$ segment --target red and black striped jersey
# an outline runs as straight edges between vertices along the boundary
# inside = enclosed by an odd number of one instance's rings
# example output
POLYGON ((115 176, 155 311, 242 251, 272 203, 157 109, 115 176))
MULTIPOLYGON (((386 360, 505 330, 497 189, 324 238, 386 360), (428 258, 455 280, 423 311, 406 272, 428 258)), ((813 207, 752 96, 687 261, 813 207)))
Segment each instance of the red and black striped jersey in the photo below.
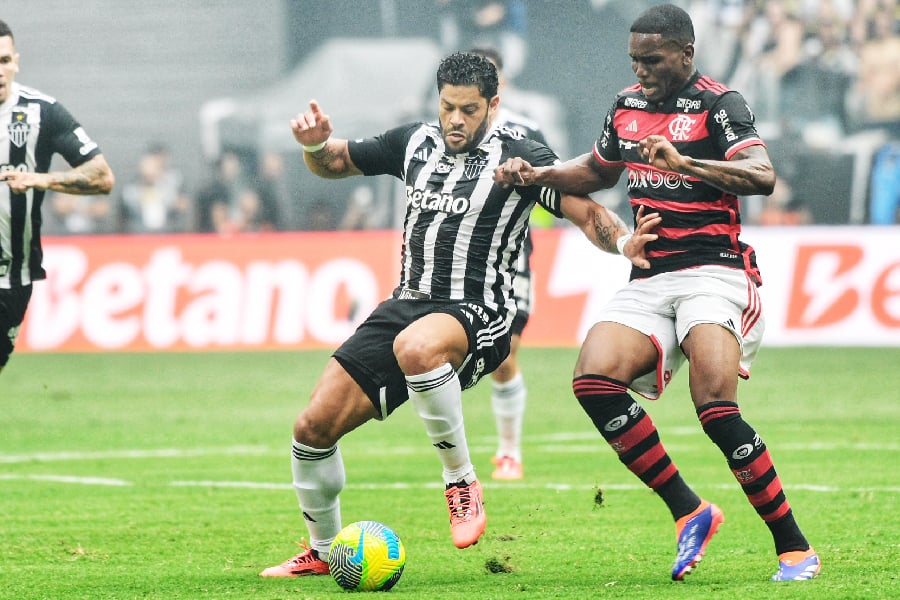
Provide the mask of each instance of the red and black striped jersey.
MULTIPOLYGON (((53 98, 33 89, 13 82, 7 102, 0 105, 0 171, 48 172, 53 154, 58 153, 73 167, 79 166, 100 153, 99 149, 69 112, 53 98)), ((47 276, 42 268, 41 227, 41 207, 45 191, 32 188, 24 193, 14 193, 4 183, 0 188, 0 288, 22 287, 47 276)))
POLYGON ((379 136, 349 142, 351 161, 366 175, 390 174, 403 181, 406 187, 406 209, 403 227, 400 286, 436 299, 477 300, 496 310, 514 314, 513 285, 517 260, 522 251, 531 209, 537 202, 556 216, 562 217, 559 191, 537 186, 502 186, 493 182, 493 170, 507 159, 518 156, 538 166, 558 163, 558 157, 546 146, 525 138, 518 132, 497 123, 475 149, 467 153, 453 154, 446 151, 439 124, 433 123, 413 123, 387 131, 379 136))
POLYGON ((760 286, 761 280, 753 248, 740 240, 741 220, 739 199, 696 178, 658 169, 647 164, 639 155, 638 142, 650 135, 664 135, 682 155, 698 159, 728 160, 741 149, 754 145, 765 145, 755 129, 753 114, 741 94, 708 77, 696 73, 679 92, 660 103, 648 102, 638 84, 627 88, 619 93, 607 114, 603 131, 594 146, 593 155, 601 164, 624 166, 627 173, 627 185, 633 214, 643 205, 646 212, 659 212, 663 220, 656 231, 660 238, 646 246, 651 269, 632 269, 631 279, 644 278, 660 273, 705 265, 721 265, 744 270, 760 286))

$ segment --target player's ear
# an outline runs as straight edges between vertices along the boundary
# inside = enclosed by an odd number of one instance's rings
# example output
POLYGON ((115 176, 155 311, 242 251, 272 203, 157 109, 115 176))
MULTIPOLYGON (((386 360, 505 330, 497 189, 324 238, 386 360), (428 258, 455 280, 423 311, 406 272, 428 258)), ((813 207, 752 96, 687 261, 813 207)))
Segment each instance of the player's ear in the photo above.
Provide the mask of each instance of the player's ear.
POLYGON ((493 112, 494 111, 496 111, 499 106, 500 102, 500 96, 498 95, 494 95, 489 102, 489 110, 493 112))

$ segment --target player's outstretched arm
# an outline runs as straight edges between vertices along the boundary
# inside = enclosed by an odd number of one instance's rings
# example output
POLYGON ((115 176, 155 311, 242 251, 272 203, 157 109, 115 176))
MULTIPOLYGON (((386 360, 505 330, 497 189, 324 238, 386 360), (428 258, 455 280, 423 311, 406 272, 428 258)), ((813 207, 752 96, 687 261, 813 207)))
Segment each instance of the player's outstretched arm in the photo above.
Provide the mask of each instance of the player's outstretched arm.
POLYGON ((563 163, 540 167, 535 167, 523 159, 517 157, 511 158, 495 169, 494 181, 503 185, 531 185, 535 184, 556 189, 566 193, 584 196, 595 191, 612 187, 616 184, 624 167, 610 167, 601 165, 589 152, 563 163))
POLYGON ((71 194, 81 195, 108 194, 112 190, 115 180, 113 173, 102 154, 98 154, 84 163, 66 171, 55 171, 46 173, 26 172, 18 172, 14 171, 0 174, 0 181, 5 181, 11 190, 16 193, 22 193, 31 188, 56 191, 71 194))
POLYGON ((739 151, 729 160, 702 160, 680 154, 670 141, 662 136, 652 135, 639 142, 641 156, 650 164, 658 168, 698 178, 719 189, 737 195, 770 195, 774 189, 776 174, 765 146, 758 145, 750 146, 739 151))
POLYGON ((329 116, 323 112, 315 100, 310 100, 310 110, 299 114, 289 122, 296 141, 304 147, 304 160, 311 172, 323 178, 334 179, 363 174, 353 163, 348 150, 348 143, 346 139, 330 138, 333 131, 329 116))

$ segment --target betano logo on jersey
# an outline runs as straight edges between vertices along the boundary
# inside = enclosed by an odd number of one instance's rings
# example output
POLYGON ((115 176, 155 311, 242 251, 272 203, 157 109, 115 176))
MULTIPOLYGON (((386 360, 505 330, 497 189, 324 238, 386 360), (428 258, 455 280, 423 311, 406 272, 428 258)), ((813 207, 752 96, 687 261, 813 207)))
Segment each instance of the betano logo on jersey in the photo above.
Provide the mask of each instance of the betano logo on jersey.
POLYGON ((416 209, 421 210, 442 212, 450 214, 463 214, 468 211, 470 204, 469 198, 459 197, 454 198, 451 194, 438 192, 431 190, 420 190, 416 189, 411 186, 406 186, 407 204, 416 209))
POLYGON ((5 163, 7 164, 0 164, 0 173, 15 172, 28 172, 28 166, 24 163, 20 163, 16 165, 5 163))

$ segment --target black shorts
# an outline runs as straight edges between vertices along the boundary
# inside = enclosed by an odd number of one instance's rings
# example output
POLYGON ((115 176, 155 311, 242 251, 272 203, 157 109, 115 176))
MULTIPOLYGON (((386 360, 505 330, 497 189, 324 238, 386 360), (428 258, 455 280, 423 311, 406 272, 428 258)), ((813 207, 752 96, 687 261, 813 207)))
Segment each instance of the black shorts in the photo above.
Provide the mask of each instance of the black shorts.
POLYGON ((0 288, 0 367, 6 365, 13 350, 20 326, 24 319, 25 312, 32 294, 32 285, 7 289, 0 288))
POLYGON ((534 294, 532 277, 529 267, 516 272, 513 289, 513 294, 516 304, 516 314, 511 326, 511 334, 516 334, 521 336, 529 319, 532 308, 534 294))
POLYGON ((529 320, 529 313, 521 311, 517 311, 510 328, 510 335, 517 335, 521 336, 529 320))
POLYGON ((474 386, 481 377, 495 370, 509 354, 510 342, 508 327, 500 314, 477 302, 417 299, 402 300, 393 298, 383 301, 345 342, 332 354, 369 397, 382 420, 408 399, 405 375, 400 368, 393 351, 394 340, 401 331, 418 319, 432 313, 445 313, 454 317, 464 326, 469 342, 468 353, 457 373, 463 390, 474 386))

